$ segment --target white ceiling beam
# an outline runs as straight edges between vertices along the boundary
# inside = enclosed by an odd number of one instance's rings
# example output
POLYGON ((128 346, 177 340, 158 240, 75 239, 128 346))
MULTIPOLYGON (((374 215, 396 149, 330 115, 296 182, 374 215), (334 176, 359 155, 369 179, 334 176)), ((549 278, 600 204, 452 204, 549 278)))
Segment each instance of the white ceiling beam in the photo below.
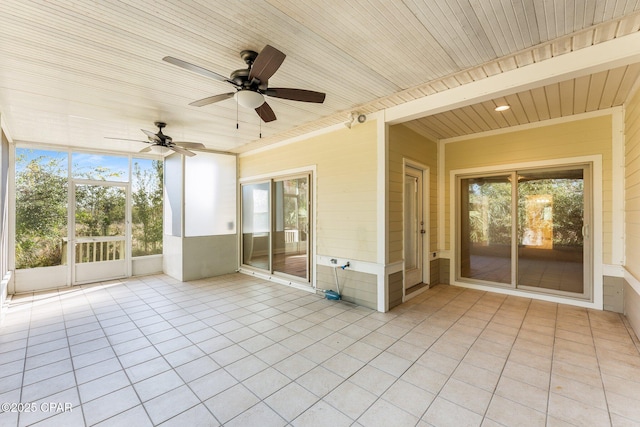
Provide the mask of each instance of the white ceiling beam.
POLYGON ((430 95, 386 109, 385 116, 387 123, 396 124, 424 117, 503 96, 599 72, 618 67, 640 62, 640 32, 635 33, 519 68, 430 95))

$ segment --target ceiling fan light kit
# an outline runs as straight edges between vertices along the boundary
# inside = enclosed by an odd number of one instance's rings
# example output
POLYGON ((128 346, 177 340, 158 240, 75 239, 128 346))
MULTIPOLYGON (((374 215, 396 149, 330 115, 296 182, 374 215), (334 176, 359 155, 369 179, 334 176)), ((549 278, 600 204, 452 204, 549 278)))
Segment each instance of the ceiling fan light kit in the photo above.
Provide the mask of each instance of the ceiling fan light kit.
POLYGON ((240 106, 253 109, 260 107, 265 101, 264 97, 261 93, 246 89, 242 89, 235 93, 234 97, 237 101, 240 106))

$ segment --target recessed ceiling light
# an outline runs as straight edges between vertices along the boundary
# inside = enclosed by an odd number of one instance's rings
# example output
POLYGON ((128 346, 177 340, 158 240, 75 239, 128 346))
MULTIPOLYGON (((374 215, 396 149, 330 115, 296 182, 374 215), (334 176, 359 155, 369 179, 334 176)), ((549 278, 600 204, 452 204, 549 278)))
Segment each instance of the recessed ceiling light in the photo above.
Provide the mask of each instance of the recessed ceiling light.
POLYGON ((510 107, 509 105, 500 105, 495 108, 495 111, 502 112, 500 111, 505 111, 511 108, 510 107))

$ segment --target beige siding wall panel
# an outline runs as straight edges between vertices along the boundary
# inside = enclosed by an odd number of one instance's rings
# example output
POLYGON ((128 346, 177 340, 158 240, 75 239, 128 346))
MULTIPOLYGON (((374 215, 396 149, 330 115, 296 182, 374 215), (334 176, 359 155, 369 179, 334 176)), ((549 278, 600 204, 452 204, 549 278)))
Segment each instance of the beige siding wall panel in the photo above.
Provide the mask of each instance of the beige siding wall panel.
POLYGON ((377 135, 376 124, 373 120, 366 123, 339 130, 265 151, 241 156, 239 160, 239 177, 244 178, 269 174, 278 174, 283 171, 316 165, 315 188, 317 201, 316 236, 318 254, 363 261, 377 262, 377 206, 378 190, 376 186, 377 166, 377 135))
POLYGON ((388 183, 389 197, 388 237, 389 245, 389 263, 403 261, 403 194, 404 188, 403 159, 412 160, 429 167, 429 199, 424 201, 424 209, 429 211, 430 225, 429 223, 430 240, 424 250, 431 251, 436 250, 437 230, 437 147, 436 143, 425 138, 403 125, 397 125, 389 127, 388 183))
MULTIPOLYGON (((637 285, 640 280, 640 90, 636 90, 635 94, 625 105, 625 239, 625 269, 637 285)), ((624 312, 638 337, 640 335, 640 296, 637 291, 638 286, 632 286, 625 280, 624 295, 624 312)))
POLYGON ((624 284, 624 313, 627 317, 632 327, 636 334, 636 336, 640 337, 640 295, 636 292, 634 288, 625 281, 624 284))
POLYGON ((399 305, 403 303, 403 272, 401 271, 388 275, 389 295, 389 307, 390 309, 399 305))
POLYGON ((620 277, 603 276, 603 309, 607 311, 611 311, 619 313, 624 313, 624 300, 623 296, 624 292, 624 279, 620 277))
POLYGON ((482 137, 445 144, 445 248, 450 249, 450 182, 450 171, 454 170, 496 166, 498 170, 500 165, 513 164, 601 154, 603 163, 603 259, 605 264, 611 263, 612 226, 611 222, 612 214, 612 123, 610 114, 603 116, 489 136, 482 137))
MULTIPOLYGON (((377 309, 377 275, 336 268, 342 300, 373 309, 377 309)), ((317 288, 336 290, 336 273, 333 267, 322 265, 317 265, 317 288)))

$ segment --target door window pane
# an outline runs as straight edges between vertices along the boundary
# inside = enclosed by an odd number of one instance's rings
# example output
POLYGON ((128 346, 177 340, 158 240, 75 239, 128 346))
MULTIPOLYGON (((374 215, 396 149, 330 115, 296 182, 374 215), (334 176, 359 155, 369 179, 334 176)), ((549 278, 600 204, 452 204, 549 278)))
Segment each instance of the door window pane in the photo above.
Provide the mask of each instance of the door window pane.
POLYGON ((479 280, 508 284, 512 282, 511 273, 512 217, 511 213, 512 197, 512 187, 510 179, 511 175, 490 177, 462 179, 460 189, 461 193, 460 250, 460 277, 479 280))
POLYGON ((76 237, 92 237, 125 236, 125 219, 126 193, 124 188, 120 187, 97 185, 76 185, 75 199, 76 203, 75 222, 75 233, 76 237))
POLYGON ((269 256, 271 228, 270 223, 270 182, 265 183, 248 184, 242 186, 242 232, 243 240, 242 244, 243 258, 243 264, 267 270, 270 270, 269 256))
POLYGON ((15 178, 16 194, 16 268, 20 269, 61 265, 65 263, 67 227, 68 154, 64 152, 16 148, 16 174, 15 178))
POLYGON ((308 232, 309 228, 308 201, 308 177, 301 177, 274 182, 275 200, 274 204, 275 218, 275 228, 273 236, 273 267, 274 271, 293 275, 304 278, 308 278, 308 232))
POLYGON ((417 257, 419 252, 417 233, 419 228, 418 207, 418 179, 412 176, 405 175, 405 190, 404 229, 405 234, 404 239, 405 248, 404 249, 405 269, 408 270, 418 267, 418 261, 417 257))
POLYGON ((534 172, 522 172, 518 174, 518 286, 528 286, 582 294, 584 290, 584 245, 582 231, 584 223, 584 178, 582 169, 574 170, 534 172))
POLYGON ((110 261, 124 259, 126 243, 125 239, 126 225, 126 190, 122 187, 76 184, 75 189, 75 234, 76 238, 75 251, 75 260, 76 264, 92 262, 110 261))

